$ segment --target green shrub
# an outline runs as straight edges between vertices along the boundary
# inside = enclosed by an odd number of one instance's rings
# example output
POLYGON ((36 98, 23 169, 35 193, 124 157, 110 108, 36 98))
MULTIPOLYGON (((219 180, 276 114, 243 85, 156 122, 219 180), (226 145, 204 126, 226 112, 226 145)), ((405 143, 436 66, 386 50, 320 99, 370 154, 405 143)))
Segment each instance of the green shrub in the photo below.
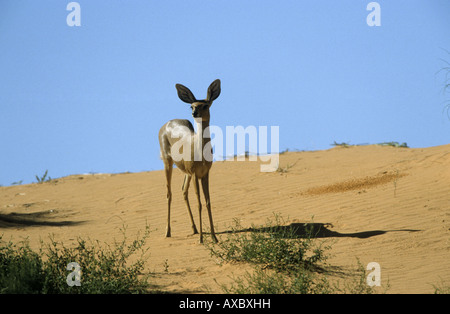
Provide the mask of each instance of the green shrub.
POLYGON ((236 222, 230 235, 215 245, 207 244, 212 256, 216 257, 223 262, 245 262, 276 270, 291 271, 295 271, 299 269, 305 269, 310 270, 314 269, 319 270, 321 267, 320 263, 327 259, 325 252, 329 247, 323 245, 324 243, 317 243, 313 237, 314 231, 312 228, 313 224, 306 226, 306 233, 301 233, 297 227, 293 226, 285 226, 283 219, 275 215, 275 221, 269 220, 265 226, 259 227, 252 226, 250 229, 244 229, 236 222))
POLYGON ((303 270, 299 270, 298 272, 276 272, 260 268, 262 267, 256 267, 252 274, 247 272, 243 277, 234 279, 234 283, 229 287, 222 285, 222 289, 225 293, 246 294, 321 294, 334 293, 335 291, 331 284, 328 283, 326 277, 319 277, 311 272, 303 270))
POLYGON ((82 294, 94 294, 143 293, 148 292, 149 285, 147 281, 149 277, 143 275, 144 265, 146 258, 145 242, 149 235, 148 225, 143 236, 127 244, 125 232, 123 228, 123 240, 115 241, 113 246, 106 244, 102 244, 98 241, 89 241, 79 238, 76 245, 70 249, 61 242, 57 242, 52 237, 49 244, 41 243, 41 247, 38 253, 33 252, 26 241, 16 245, 11 242, 3 243, 0 236, 0 293, 7 293, 82 294), (67 279, 72 270, 67 270, 68 265, 73 262, 77 263, 81 270, 80 286, 68 286, 67 279), (133 263, 129 260, 133 258, 133 263))
POLYGON ((320 231, 312 229, 316 224, 304 224, 300 231, 299 224, 286 225, 284 221, 277 214, 274 221, 269 220, 265 226, 243 229, 237 221, 228 236, 220 239, 218 243, 207 242, 206 245, 212 256, 217 258, 220 263, 228 262, 235 263, 248 263, 254 265, 254 270, 242 277, 234 279, 234 283, 229 287, 222 285, 223 291, 227 293, 250 294, 314 294, 337 293, 358 293, 365 294, 372 293, 373 289, 365 284, 365 271, 362 266, 358 269, 359 277, 356 281, 346 283, 342 289, 337 283, 331 284, 326 277, 328 265, 326 263, 328 256, 327 251, 332 247, 324 240, 319 241, 313 237, 320 231))
MULTIPOLYGON (((30 294, 39 292, 45 279, 41 257, 36 253, 31 250, 27 242, 22 242, 19 247, 11 242, 9 242, 0 246, 0 293, 9 293, 13 294, 22 293, 30 294)), ((2 241, 2 237, 0 235, 0 242, 2 241)))

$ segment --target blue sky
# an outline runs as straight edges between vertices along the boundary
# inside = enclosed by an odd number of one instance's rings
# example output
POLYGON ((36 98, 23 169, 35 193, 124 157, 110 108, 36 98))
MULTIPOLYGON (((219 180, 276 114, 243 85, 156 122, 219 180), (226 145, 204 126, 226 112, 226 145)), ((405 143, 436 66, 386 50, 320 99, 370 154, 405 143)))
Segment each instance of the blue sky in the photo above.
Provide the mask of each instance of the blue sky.
POLYGON ((81 11, 81 26, 69 27, 66 22, 68 1, 56 0, 35 1, 0 0, 0 185, 8 185, 21 180, 25 183, 36 182, 35 175, 42 175, 46 169, 52 178, 90 172, 113 173, 130 171, 135 172, 162 169, 157 136, 159 128, 167 121, 174 118, 192 119, 188 105, 179 100, 174 85, 178 83, 188 86, 199 99, 203 99, 210 82, 219 77, 222 82, 222 93, 211 108, 211 124, 219 126, 279 126, 280 150, 289 149, 309 150, 328 149, 333 141, 355 144, 391 141, 407 142, 410 147, 427 147, 450 143, 450 119, 443 110, 450 97, 449 93, 444 93, 445 72, 438 73, 450 56, 450 23, 450 0, 377 1, 381 8, 381 26, 369 27, 366 22, 368 0, 292 0, 264 1, 260 0, 122 1, 79 0, 81 11))

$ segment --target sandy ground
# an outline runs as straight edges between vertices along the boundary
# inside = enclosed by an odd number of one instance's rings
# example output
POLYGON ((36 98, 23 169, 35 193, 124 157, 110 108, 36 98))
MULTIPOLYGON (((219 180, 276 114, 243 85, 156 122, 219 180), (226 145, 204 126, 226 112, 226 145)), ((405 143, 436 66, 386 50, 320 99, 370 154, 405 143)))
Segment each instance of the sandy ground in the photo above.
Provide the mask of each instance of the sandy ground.
MULTIPOLYGON (((450 284, 450 145, 418 149, 371 146, 337 147, 324 151, 302 152, 288 152, 280 155, 280 167, 284 172, 261 173, 259 161, 221 161, 214 164, 210 174, 211 199, 216 232, 223 238, 236 218, 243 227, 263 224, 277 212, 290 223, 314 222, 323 226, 320 237, 332 243, 330 264, 344 270, 354 269, 358 258, 363 265, 376 261, 381 266, 381 283, 390 285, 389 293, 434 293, 433 285, 450 284)), ((40 240, 48 241, 50 234, 67 245, 75 243, 78 236, 107 242, 121 238, 121 227, 127 226, 127 235, 131 238, 143 231, 147 222, 152 230, 148 243, 150 255, 146 269, 154 273, 150 280, 161 289, 172 292, 193 293, 223 293, 218 283, 227 284, 251 268, 244 265, 218 265, 205 247, 199 244, 197 235, 191 235, 191 228, 181 191, 183 176, 176 168, 173 173, 172 238, 165 238, 167 208, 164 171, 116 174, 73 175, 41 184, 0 187, 0 231, 4 239, 20 240, 28 238, 32 247, 39 248, 40 240)), ((190 189, 190 199, 194 217, 198 222, 198 214, 193 188, 190 189)), ((203 223, 204 230, 209 226, 205 205, 203 223)))

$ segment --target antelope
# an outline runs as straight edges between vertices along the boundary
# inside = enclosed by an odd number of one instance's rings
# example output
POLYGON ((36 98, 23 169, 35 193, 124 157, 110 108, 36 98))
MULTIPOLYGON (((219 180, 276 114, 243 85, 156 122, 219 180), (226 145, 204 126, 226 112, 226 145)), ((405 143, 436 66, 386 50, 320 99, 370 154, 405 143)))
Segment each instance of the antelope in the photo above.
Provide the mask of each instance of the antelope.
POLYGON ((189 215, 191 221, 193 234, 198 234, 189 203, 188 192, 192 177, 193 179, 194 188, 198 203, 200 230, 200 243, 203 243, 202 218, 202 208, 199 189, 199 179, 202 186, 209 218, 211 235, 213 241, 218 242, 214 229, 211 207, 209 189, 209 172, 212 165, 212 153, 211 140, 209 131, 210 113, 210 108, 214 100, 217 99, 221 91, 220 80, 218 79, 211 83, 207 91, 207 97, 203 100, 197 100, 192 92, 186 87, 180 84, 175 85, 178 96, 182 101, 191 105, 192 115, 197 126, 197 133, 195 133, 192 123, 188 120, 182 119, 177 119, 171 120, 162 126, 159 132, 159 138, 161 158, 164 164, 166 180, 168 208, 168 213, 166 233, 166 237, 171 237, 170 218, 171 202, 172 198, 171 187, 171 183, 173 164, 185 174, 184 182, 182 188, 183 196, 189 215))

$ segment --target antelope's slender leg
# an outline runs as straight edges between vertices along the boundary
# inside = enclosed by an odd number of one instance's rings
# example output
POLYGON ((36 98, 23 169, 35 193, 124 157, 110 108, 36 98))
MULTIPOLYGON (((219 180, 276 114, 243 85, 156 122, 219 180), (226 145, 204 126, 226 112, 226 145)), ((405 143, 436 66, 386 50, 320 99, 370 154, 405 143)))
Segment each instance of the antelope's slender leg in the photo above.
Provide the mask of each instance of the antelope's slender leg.
POLYGON ((196 228, 192 213, 189 202, 188 196, 188 192, 190 184, 191 178, 193 176, 186 174, 185 177, 182 189, 183 191, 183 195, 188 211, 191 220, 192 226, 193 234, 198 234, 197 228, 196 228))
POLYGON ((212 240, 217 243, 218 242, 217 238, 215 234, 213 220, 212 216, 210 200, 209 189, 209 173, 208 173, 201 179, 202 185, 203 193, 205 197, 208 214, 209 218, 210 226, 212 240))
POLYGON ((194 176, 194 187, 197 198, 198 203, 199 217, 200 238, 200 243, 203 243, 202 221, 202 208, 200 196, 200 191, 198 179, 195 174, 194 176))
POLYGON ((164 161, 166 180, 167 193, 168 209, 167 227, 166 230, 166 237, 171 237, 170 218, 170 210, 172 197, 171 188, 171 182, 173 165, 173 161, 171 160, 166 160, 164 161))

